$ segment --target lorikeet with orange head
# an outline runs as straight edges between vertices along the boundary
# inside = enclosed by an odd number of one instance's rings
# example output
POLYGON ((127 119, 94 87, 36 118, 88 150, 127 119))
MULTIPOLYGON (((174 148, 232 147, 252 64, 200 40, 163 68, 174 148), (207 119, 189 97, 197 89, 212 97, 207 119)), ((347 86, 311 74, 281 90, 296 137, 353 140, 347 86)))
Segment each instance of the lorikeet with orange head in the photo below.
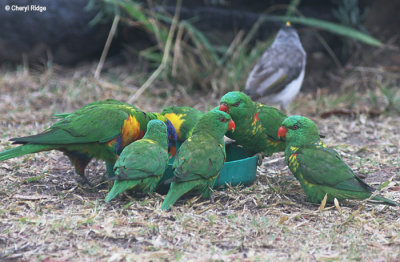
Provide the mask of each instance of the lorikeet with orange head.
POLYGON ((115 176, 111 179, 115 180, 111 190, 106 197, 106 201, 108 202, 123 192, 128 189, 143 193, 152 192, 157 185, 167 167, 169 158, 168 153, 167 126, 162 121, 158 120, 151 120, 147 125, 147 130, 143 138, 143 139, 138 140, 125 147, 114 166, 115 176))
POLYGON ((212 188, 224 164, 226 157, 224 138, 224 134, 229 130, 234 131, 235 125, 230 116, 224 112, 217 110, 212 110, 199 119, 193 131, 193 135, 184 142, 178 151, 173 164, 173 170, 174 176, 167 195, 161 207, 162 210, 167 210, 183 195, 189 191, 194 190, 201 193, 204 198, 210 197, 211 192, 210 188, 212 188))
POLYGON ((178 136, 178 141, 183 142, 192 135, 193 129, 195 125, 200 118, 204 113, 196 109, 191 107, 179 106, 169 106, 164 109, 161 113, 163 115, 170 121, 175 128, 178 136))
POLYGON ((243 93, 238 91, 234 91, 226 94, 221 98, 219 110, 229 113, 236 124, 236 129, 234 133, 230 132, 227 132, 226 136, 234 140, 245 148, 253 153, 263 153, 267 155, 271 155, 276 152, 284 151, 285 147, 284 139, 277 137, 277 132, 282 122, 287 116, 282 112, 275 108, 258 103, 253 102, 250 97, 243 93))
MULTIPOLYGON (((348 165, 342 159, 338 153, 321 142, 317 126, 312 120, 302 116, 289 116, 282 124, 278 132, 278 136, 286 138, 285 160, 294 176, 299 180, 302 188, 310 202, 318 203, 322 201, 326 193, 327 195, 327 202, 333 202, 335 198, 339 200, 350 199, 368 199, 375 190, 355 175, 348 165)), ((371 199, 390 205, 398 205, 398 203, 378 195, 371 199)))
POLYGON ((177 135, 173 126, 164 116, 156 113, 147 113, 138 110, 127 104, 120 104, 98 103, 78 110, 55 123, 47 130, 39 134, 31 136, 9 139, 16 144, 22 144, 21 146, 4 151, 0 153, 0 161, 32 153, 53 150, 58 150, 67 155, 74 166, 77 174, 81 176, 84 182, 89 182, 83 173, 89 162, 94 158, 104 160, 110 177, 114 176, 113 169, 114 164, 124 147, 137 140, 142 138, 146 131, 147 123, 153 119, 159 119, 166 123, 168 132, 170 151, 172 155, 175 153, 177 135))

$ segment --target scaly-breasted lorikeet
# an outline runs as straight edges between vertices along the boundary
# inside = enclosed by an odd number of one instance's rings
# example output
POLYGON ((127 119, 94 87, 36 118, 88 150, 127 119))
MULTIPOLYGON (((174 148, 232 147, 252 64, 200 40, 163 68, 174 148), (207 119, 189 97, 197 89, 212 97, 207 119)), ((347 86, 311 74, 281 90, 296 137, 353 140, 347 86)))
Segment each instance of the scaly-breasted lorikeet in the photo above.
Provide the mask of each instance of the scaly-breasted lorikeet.
MULTIPOLYGON (((278 136, 286 138, 285 160, 294 176, 298 179, 309 201, 317 203, 321 202, 327 193, 327 202, 333 202, 334 198, 339 200, 350 199, 364 199, 369 198, 375 189, 370 186, 356 176, 349 166, 347 166, 338 153, 321 142, 317 126, 312 120, 302 116, 291 116, 284 120, 278 132, 278 136)), ((378 195, 371 199, 381 201, 385 204, 392 205, 398 205, 397 203, 378 195)))
POLYGON ((115 176, 111 178, 115 180, 111 190, 106 197, 106 201, 108 202, 126 190, 133 189, 136 191, 145 193, 153 191, 157 185, 167 167, 169 158, 168 153, 167 129, 165 124, 159 120, 151 120, 147 125, 147 130, 143 138, 132 143, 124 148, 114 166, 114 170, 115 176))
POLYGON ((235 133, 227 132, 226 136, 234 140, 245 148, 253 153, 263 153, 269 156, 276 152, 284 151, 285 147, 285 143, 284 139, 278 139, 277 132, 282 122, 287 116, 276 108, 271 107, 258 103, 252 101, 250 97, 243 93, 238 91, 233 91, 226 94, 221 98, 219 109, 230 114, 236 125, 235 133))
POLYGON ((132 142, 142 138, 146 130, 148 122, 153 119, 159 119, 166 123, 168 132, 169 144, 171 154, 174 156, 177 137, 174 127, 164 116, 156 113, 147 113, 138 110, 126 104, 108 104, 99 103, 79 110, 58 121, 45 131, 39 134, 31 136, 9 139, 16 144, 23 144, 21 146, 4 151, 0 153, 0 161, 24 155, 43 151, 56 150, 61 151, 68 156, 76 171, 86 183, 88 181, 84 174, 84 170, 92 158, 104 160, 110 177, 113 177, 113 166, 123 148, 132 142))
POLYGON ((178 141, 183 142, 192 135, 193 129, 195 125, 199 119, 204 113, 196 109, 191 107, 179 106, 169 106, 164 109, 161 113, 163 115, 173 124, 178 135, 178 141))
POLYGON ((173 164, 173 170, 174 176, 167 195, 161 207, 162 210, 167 210, 183 195, 191 190, 195 190, 201 193, 203 197, 207 198, 210 196, 212 187, 222 168, 226 158, 224 135, 228 130, 235 130, 235 124, 227 113, 217 110, 212 110, 200 118, 194 128, 192 136, 183 143, 176 154, 173 164))

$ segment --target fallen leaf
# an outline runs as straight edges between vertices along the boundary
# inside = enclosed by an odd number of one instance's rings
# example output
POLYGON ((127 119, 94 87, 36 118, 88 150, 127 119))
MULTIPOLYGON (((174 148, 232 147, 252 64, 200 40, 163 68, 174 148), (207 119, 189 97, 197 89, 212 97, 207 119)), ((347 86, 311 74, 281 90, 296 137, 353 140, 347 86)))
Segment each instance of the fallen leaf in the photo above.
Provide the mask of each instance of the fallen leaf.
POLYGON ((25 200, 36 200, 47 199, 51 197, 47 195, 25 195, 15 194, 13 197, 13 198, 25 200))
POLYGON ((339 202, 335 197, 334 199, 334 204, 339 213, 342 214, 341 208, 340 207, 339 202))
POLYGON ((289 217, 287 216, 282 216, 278 224, 278 225, 282 225, 283 223, 289 219, 289 217))
POLYGON ((321 213, 325 207, 327 200, 327 195, 326 193, 322 201, 321 202, 321 203, 318 209, 321 213))

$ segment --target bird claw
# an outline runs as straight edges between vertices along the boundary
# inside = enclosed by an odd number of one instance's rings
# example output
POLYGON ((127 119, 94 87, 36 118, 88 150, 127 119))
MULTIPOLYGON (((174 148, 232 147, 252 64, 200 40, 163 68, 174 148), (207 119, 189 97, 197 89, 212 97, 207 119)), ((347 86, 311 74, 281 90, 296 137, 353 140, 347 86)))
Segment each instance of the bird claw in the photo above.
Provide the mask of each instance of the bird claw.
POLYGON ((77 182, 81 185, 85 185, 86 183, 89 187, 93 188, 93 186, 86 177, 87 176, 81 175, 80 174, 80 178, 77 179, 77 182))
POLYGON ((224 137, 225 145, 227 146, 231 144, 236 145, 237 145, 236 141, 227 137, 224 137))
POLYGON ((261 166, 263 162, 263 159, 265 155, 264 153, 257 153, 256 156, 258 157, 257 162, 257 166, 261 166))

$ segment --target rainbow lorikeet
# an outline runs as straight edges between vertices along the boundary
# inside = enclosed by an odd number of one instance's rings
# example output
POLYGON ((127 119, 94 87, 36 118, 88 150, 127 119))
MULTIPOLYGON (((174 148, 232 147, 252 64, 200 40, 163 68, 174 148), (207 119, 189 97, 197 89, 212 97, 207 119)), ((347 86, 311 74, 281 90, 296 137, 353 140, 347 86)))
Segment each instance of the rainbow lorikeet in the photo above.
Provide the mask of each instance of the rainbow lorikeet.
POLYGON ((138 110, 126 104, 106 104, 101 103, 78 110, 58 121, 45 131, 39 134, 31 136, 9 139, 16 144, 22 144, 21 146, 0 152, 0 161, 32 153, 53 150, 59 150, 69 157, 70 161, 74 165, 76 173, 80 175, 85 183, 89 183, 84 174, 84 170, 92 158, 104 160, 110 177, 114 176, 113 169, 114 164, 124 147, 128 145, 132 142, 142 138, 146 131, 147 123, 153 119, 159 119, 166 123, 168 132, 169 144, 171 154, 174 156, 177 137, 176 131, 171 123, 162 115, 155 113, 147 113, 138 110))
MULTIPOLYGON (((309 201, 317 203, 322 201, 326 193, 327 195, 327 202, 333 202, 334 198, 339 200, 350 199, 365 199, 369 198, 375 189, 370 186, 356 176, 350 168, 342 159, 338 153, 321 142, 317 126, 312 120, 302 116, 291 116, 284 120, 278 132, 278 136, 286 138, 285 160, 294 176, 298 179, 309 201)), ((384 204, 393 205, 399 204, 377 194, 372 200, 382 201, 384 204)))
POLYGON ((161 120, 150 120, 147 125, 147 130, 143 138, 132 143, 125 147, 114 166, 115 176, 111 178, 115 180, 111 190, 106 197, 106 201, 108 202, 126 190, 131 189, 145 193, 153 191, 157 185, 167 167, 169 158, 168 153, 167 126, 161 120))
POLYGON ((234 140, 245 148, 253 153, 263 153, 269 156, 276 152, 284 151, 285 147, 285 140, 277 137, 277 132, 282 122, 287 116, 276 108, 271 107, 258 103, 253 102, 250 97, 243 93, 238 91, 233 91, 226 94, 221 98, 219 110, 229 113, 236 124, 236 129, 234 133, 230 132, 227 132, 226 136, 234 140))
POLYGON ((204 113, 194 108, 190 107, 172 106, 168 106, 160 113, 165 116, 174 126, 178 136, 178 141, 182 142, 192 135, 193 129, 195 125, 199 119, 204 113))
POLYGON ((195 190, 201 193, 204 198, 210 197, 211 192, 210 188, 212 188, 224 164, 226 157, 224 138, 224 134, 229 130, 235 130, 235 124, 227 113, 217 110, 212 110, 201 117, 194 128, 192 136, 185 141, 179 149, 173 163, 173 170, 174 176, 167 195, 161 207, 162 210, 167 210, 183 195, 191 190, 195 190))

